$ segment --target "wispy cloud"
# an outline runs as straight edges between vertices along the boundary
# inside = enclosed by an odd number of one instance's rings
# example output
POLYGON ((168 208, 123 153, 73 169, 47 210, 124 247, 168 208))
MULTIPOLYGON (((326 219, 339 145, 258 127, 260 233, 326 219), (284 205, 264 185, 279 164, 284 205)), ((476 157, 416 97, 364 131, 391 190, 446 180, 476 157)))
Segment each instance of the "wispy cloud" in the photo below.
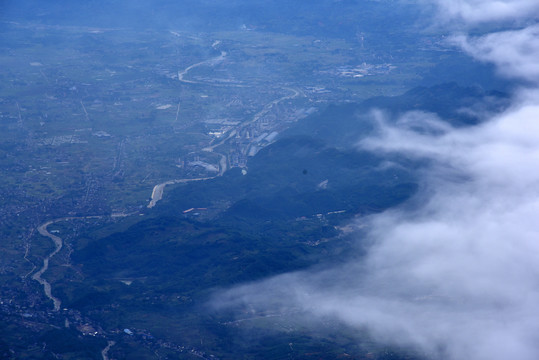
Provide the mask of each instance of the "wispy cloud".
POLYGON ((452 21, 462 21, 469 24, 476 24, 497 21, 513 21, 516 19, 520 19, 532 17, 539 12, 539 3, 535 0, 437 0, 433 1, 440 7, 440 13, 443 18, 452 21))
MULTIPOLYGON (((413 346, 432 358, 490 360, 513 359, 530 360, 539 358, 539 71, 539 25, 530 25, 519 29, 493 33, 478 37, 461 36, 454 38, 466 52, 477 59, 495 64, 503 75, 525 81, 525 86, 515 92, 511 107, 475 127, 453 128, 430 113, 411 112, 398 119, 386 119, 382 112, 373 112, 379 126, 378 136, 363 140, 358 146, 372 151, 404 154, 410 157, 430 159, 424 174, 424 190, 415 208, 396 209, 369 218, 369 236, 373 244, 365 258, 324 271, 305 271, 281 276, 230 290, 220 296, 220 305, 245 304, 260 309, 299 309, 314 316, 331 316, 354 327, 367 328, 379 341, 413 346)), ((452 17, 472 23, 525 18, 538 13, 538 1, 441 1, 438 5, 452 17)))
MULTIPOLYGON (((539 83, 539 40, 539 25, 532 25, 522 29, 499 32, 476 38, 468 38, 464 36, 459 36, 454 38, 455 42, 459 45, 472 56, 482 61, 489 62, 496 64, 501 74, 506 76, 519 78, 531 82, 539 83)), ((537 12, 539 15, 539 8, 537 12)))

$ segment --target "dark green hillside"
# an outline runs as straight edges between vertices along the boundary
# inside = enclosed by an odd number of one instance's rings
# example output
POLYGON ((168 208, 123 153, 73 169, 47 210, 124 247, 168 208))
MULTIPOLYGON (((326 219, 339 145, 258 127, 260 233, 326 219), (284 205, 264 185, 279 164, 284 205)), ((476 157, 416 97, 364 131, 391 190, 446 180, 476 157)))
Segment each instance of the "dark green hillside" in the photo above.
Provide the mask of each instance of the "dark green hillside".
POLYGON ((249 172, 243 180, 245 189, 250 190, 242 201, 232 206, 224 216, 246 216, 253 219, 274 218, 288 219, 345 210, 349 215, 381 210, 400 202, 414 192, 414 187, 410 182, 412 178, 407 171, 395 168, 380 169, 383 159, 365 152, 342 151, 323 146, 321 142, 305 137, 294 137, 281 140, 260 152, 249 168, 249 172))
MULTIPOLYGON (((167 194, 158 211, 168 214, 177 214, 182 210, 192 208, 217 207, 224 202, 230 203, 230 207, 219 217, 218 222, 227 223, 243 218, 260 221, 292 221, 299 217, 307 217, 339 211, 345 211, 349 217, 359 213, 366 213, 382 210, 400 203, 414 192, 413 177, 406 168, 391 166, 381 166, 388 161, 397 161, 397 159, 385 159, 366 152, 344 151, 325 146, 323 142, 304 136, 295 136, 278 141, 259 152, 251 161, 246 175, 242 175, 240 171, 232 170, 223 177, 203 183, 197 182, 178 187, 167 194)), ((253 222, 249 228, 256 227, 257 222, 253 222)))
POLYGON ((181 289, 182 293, 190 293, 206 288, 253 280, 272 273, 286 271, 306 266, 308 262, 306 256, 311 250, 304 245, 298 244, 292 239, 273 239, 262 236, 245 235, 241 230, 214 226, 178 218, 161 217, 140 222, 131 227, 127 231, 115 234, 93 242, 76 253, 73 260, 84 264, 85 273, 94 278, 119 279, 126 278, 145 278, 145 282, 158 284, 160 289, 172 288, 181 289))
POLYGON ((476 124, 481 121, 481 115, 501 110, 508 105, 508 95, 501 92, 484 90, 477 86, 467 87, 460 86, 455 83, 447 83, 430 87, 417 87, 399 96, 391 97, 375 97, 360 103, 352 103, 340 105, 329 105, 325 110, 306 119, 284 133, 281 137, 286 137, 301 134, 317 139, 332 147, 347 148, 354 146, 359 139, 369 136, 375 128, 369 112, 373 109, 381 109, 389 116, 389 120, 394 120, 405 112, 417 110, 431 112, 454 126, 463 126, 476 124))
MULTIPOLYGON (((146 329, 161 338, 196 346, 199 336, 204 337, 207 348, 223 358, 240 355, 245 359, 266 358, 281 358, 290 352, 290 348, 283 345, 283 338, 293 339, 298 358, 310 358, 306 354, 325 354, 326 358, 337 358, 348 351, 366 354, 366 350, 353 341, 327 340, 306 334, 300 327, 285 336, 263 321, 249 324, 259 336, 247 341, 239 328, 221 325, 231 319, 224 315, 218 320, 212 318, 201 306, 213 289, 252 281, 274 275, 345 259, 351 244, 335 226, 346 224, 352 217, 381 211, 400 204, 416 192, 414 169, 420 165, 397 156, 389 158, 362 151, 337 149, 321 136, 308 132, 288 136, 266 147, 250 160, 246 175, 238 169, 229 170, 224 176, 202 182, 193 182, 168 188, 164 199, 147 214, 152 217, 134 223, 125 230, 115 232, 113 226, 104 237, 89 232, 71 258, 85 273, 85 280, 56 288, 67 307, 92 312, 108 330, 130 326, 146 329), (238 342, 238 346, 233 348, 223 343, 231 341, 238 342), (183 214, 189 208, 197 209, 183 214)), ((357 105, 328 107, 324 119, 335 119, 343 123, 357 105)), ((312 129, 313 119, 306 119, 295 129, 312 129)), ((129 350, 129 345, 118 344, 114 347, 119 354, 129 350)), ((349 129, 336 127, 334 137, 347 134, 349 129)))
POLYGON ((169 192, 158 208, 159 212, 170 215, 177 214, 186 209, 201 208, 227 209, 218 220, 227 223, 249 219, 249 228, 257 228, 255 219, 269 221, 288 221, 297 218, 345 210, 348 216, 382 210, 400 203, 415 191, 413 171, 419 164, 396 156, 383 158, 379 155, 353 149, 358 140, 371 134, 375 127, 369 113, 372 108, 382 108, 392 120, 407 111, 422 109, 434 113, 454 126, 463 126, 479 122, 480 118, 463 109, 471 109, 473 104, 481 103, 481 107, 474 106, 476 113, 497 110, 504 106, 506 97, 501 93, 484 91, 476 87, 463 88, 451 83, 429 88, 417 88, 397 97, 378 97, 359 104, 331 105, 323 111, 300 122, 282 134, 280 140, 262 150, 249 161, 247 174, 243 176, 238 169, 232 169, 223 177, 200 183, 196 182, 177 187, 169 192))
MULTIPOLYGON (((392 117, 409 110, 426 108, 459 127, 479 121, 451 107, 451 97, 456 97, 455 104, 461 108, 483 99, 502 98, 500 94, 483 92, 476 88, 461 88, 453 84, 430 88, 418 88, 396 98, 377 98, 358 104, 331 105, 320 113, 300 121, 249 160, 245 173, 234 167, 218 178, 168 186, 164 197, 154 209, 143 210, 146 216, 129 218, 83 234, 73 244, 72 263, 77 273, 75 277, 68 268, 55 270, 55 294, 66 308, 91 316, 106 332, 118 334, 110 356, 114 358, 151 358, 156 339, 195 349, 203 349, 221 358, 270 359, 293 357, 308 359, 322 354, 326 359, 337 359, 350 352, 357 358, 399 358, 400 350, 393 354, 364 337, 360 341, 339 324, 333 324, 334 337, 305 328, 302 320, 285 317, 256 317, 246 322, 235 323, 234 314, 212 314, 203 305, 215 290, 305 268, 343 262, 355 253, 349 250, 361 245, 361 233, 350 239, 340 229, 355 218, 386 210, 403 203, 417 192, 417 170, 424 164, 398 155, 382 155, 356 149, 353 144, 375 130, 367 112, 374 107, 382 108, 392 117), (123 328, 133 329, 135 335, 124 334, 123 328), (280 328, 290 329, 283 333, 280 328)), ((47 338, 47 342, 65 354, 69 352, 83 356, 86 349, 73 338, 73 350, 47 338)))
POLYGON ((478 86, 463 87, 453 82, 429 87, 418 87, 411 90, 400 96, 390 98, 386 97, 376 97, 369 99, 362 103, 362 107, 379 108, 389 111, 395 115, 414 110, 431 112, 436 114, 441 118, 454 126, 472 125, 478 123, 481 119, 468 111, 464 110, 474 110, 480 114, 487 112, 498 112, 508 105, 509 100, 507 94, 497 91, 487 91, 478 86))
MULTIPOLYGON (((351 352, 363 356, 377 347, 369 342, 346 341, 346 329, 330 340, 307 333, 298 326, 282 323, 295 329, 292 333, 282 334, 264 320, 253 321, 243 327, 222 325, 232 319, 224 313, 215 318, 200 306, 214 289, 247 282, 286 272, 345 259, 351 244, 345 237, 339 237, 338 225, 346 224, 353 217, 382 211, 402 203, 417 191, 416 172, 421 163, 398 156, 383 156, 352 148, 359 138, 369 135, 374 129, 367 112, 373 107, 382 108, 393 117, 413 109, 427 109, 458 127, 480 121, 458 110, 483 100, 487 111, 490 98, 503 99, 503 94, 485 92, 477 88, 461 88, 452 83, 431 88, 418 88, 395 98, 375 98, 360 104, 331 105, 320 113, 303 120, 281 135, 281 139, 263 149, 249 161, 246 175, 239 169, 231 169, 219 178, 169 187, 163 200, 153 209, 147 211, 150 218, 133 223, 125 230, 109 229, 106 236, 89 233, 71 258, 85 273, 85 280, 56 288, 67 307, 92 312, 108 330, 130 326, 146 329, 159 337, 191 346, 200 346, 198 338, 204 337, 207 349, 224 358, 237 357, 248 359, 263 358, 274 359, 289 356, 291 349, 287 344, 293 340, 296 358, 311 358, 306 354, 324 354, 324 358, 338 358, 344 353, 351 352)), ((132 350, 130 343, 119 343, 115 348, 119 357, 132 350)), ((385 355, 379 352, 377 358, 398 356, 390 352, 385 355)))

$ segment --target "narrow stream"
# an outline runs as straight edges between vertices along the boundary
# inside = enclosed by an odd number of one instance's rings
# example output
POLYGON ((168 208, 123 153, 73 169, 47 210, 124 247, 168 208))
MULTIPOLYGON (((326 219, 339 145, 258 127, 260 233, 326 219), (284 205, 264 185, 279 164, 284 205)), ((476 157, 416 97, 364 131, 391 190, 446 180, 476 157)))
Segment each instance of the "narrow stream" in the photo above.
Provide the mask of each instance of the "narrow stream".
POLYGON ((59 219, 46 222, 38 227, 38 232, 43 236, 48 237, 54 242, 55 246, 55 250, 48 255, 43 261, 43 265, 41 269, 32 275, 32 279, 38 281, 44 288, 44 292, 46 296, 53 301, 54 305, 54 311, 58 311, 61 305, 61 301, 57 298, 52 295, 50 283, 46 280, 42 278, 43 273, 47 271, 49 266, 49 260, 54 256, 62 249, 63 243, 61 238, 52 234, 47 231, 47 227, 51 224, 55 222, 63 220, 64 219, 59 219))
POLYGON ((41 276, 48 270, 49 264, 50 259, 56 255, 63 247, 63 240, 59 237, 50 233, 47 229, 48 226, 54 223, 62 221, 77 219, 91 219, 102 218, 103 216, 96 215, 98 216, 72 217, 68 217, 51 220, 41 225, 37 228, 38 232, 43 236, 50 238, 54 242, 55 248, 43 261, 43 265, 40 270, 32 275, 32 279, 38 282, 43 286, 44 290, 45 296, 52 300, 54 305, 54 311, 58 311, 61 305, 61 301, 57 298, 52 295, 51 284, 45 279, 41 276))

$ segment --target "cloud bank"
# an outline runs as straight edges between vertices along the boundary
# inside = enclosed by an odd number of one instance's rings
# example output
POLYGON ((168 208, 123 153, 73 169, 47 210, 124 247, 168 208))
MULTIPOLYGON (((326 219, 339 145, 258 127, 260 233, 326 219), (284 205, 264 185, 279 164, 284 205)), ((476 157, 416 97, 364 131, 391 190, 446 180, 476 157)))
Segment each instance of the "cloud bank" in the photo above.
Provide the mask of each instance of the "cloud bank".
POLYGON ((454 42, 459 45, 472 56, 479 60, 496 64, 500 73, 505 76, 521 79, 536 85, 539 83, 539 60, 539 25, 532 25, 523 29, 493 33, 482 37, 470 39, 464 36, 459 36, 454 38, 454 42))
MULTIPOLYGON (((379 135, 361 142, 359 148, 380 152, 397 152, 412 157, 432 160, 424 175, 424 189, 419 208, 394 210, 369 218, 369 238, 374 242, 367 255, 361 262, 345 264, 327 271, 308 271, 288 274, 230 290, 220 296, 220 305, 245 304, 258 309, 300 310, 312 316, 330 316, 359 329, 367 328, 375 338, 382 342, 414 347, 431 359, 459 359, 492 360, 513 359, 534 360, 539 358, 539 67, 539 26, 531 26, 474 37, 461 36, 454 39, 467 53, 479 60, 494 63, 502 75, 525 81, 525 85, 515 92, 512 107, 475 127, 453 128, 429 113, 411 112, 396 121, 387 121, 381 113, 374 113, 380 125, 379 135)), ((439 1, 440 8, 454 18, 473 22, 526 18, 530 12, 539 10, 538 1, 439 1)))
POLYGON ((441 15, 446 19, 452 21, 462 21, 471 25, 496 21, 513 21, 528 18, 534 14, 537 19, 539 12, 539 3, 535 0, 436 0, 435 2, 440 9, 441 15))

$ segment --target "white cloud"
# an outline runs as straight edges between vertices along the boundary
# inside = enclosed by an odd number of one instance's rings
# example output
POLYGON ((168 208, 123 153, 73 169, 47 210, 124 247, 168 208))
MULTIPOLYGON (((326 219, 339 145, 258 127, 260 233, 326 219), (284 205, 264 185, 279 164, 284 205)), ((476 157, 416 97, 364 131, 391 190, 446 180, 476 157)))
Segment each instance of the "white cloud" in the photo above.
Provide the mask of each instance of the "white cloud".
POLYGON ((471 39, 464 36, 455 37, 453 41, 459 45, 472 56, 482 61, 494 63, 498 68, 501 74, 509 77, 513 77, 535 82, 539 83, 539 25, 533 25, 523 29, 493 33, 485 36, 471 39))
POLYGON ((364 141, 361 146, 376 151, 404 153, 414 157, 425 157, 435 160, 434 166, 429 169, 425 180, 429 196, 425 203, 416 210, 394 210, 370 218, 370 238, 375 242, 363 262, 349 264, 324 272, 301 272, 274 278, 267 281, 231 290, 224 297, 233 303, 245 303, 259 309, 268 309, 277 305, 281 311, 300 309, 316 316, 332 316, 352 326, 369 329, 375 337, 382 342, 412 345, 432 358, 489 360, 508 359, 532 360, 539 358, 539 226, 537 220, 539 207, 539 106, 525 99, 503 114, 477 127, 453 129, 424 113, 409 113, 392 127, 376 112, 381 127, 380 137, 364 141), (420 134, 411 129, 421 129, 420 134))
POLYGON ((446 18, 463 21, 466 23, 475 24, 497 21, 502 21, 527 18, 536 18, 539 13, 539 2, 536 0, 435 0, 435 2, 440 8, 440 15, 446 18))

